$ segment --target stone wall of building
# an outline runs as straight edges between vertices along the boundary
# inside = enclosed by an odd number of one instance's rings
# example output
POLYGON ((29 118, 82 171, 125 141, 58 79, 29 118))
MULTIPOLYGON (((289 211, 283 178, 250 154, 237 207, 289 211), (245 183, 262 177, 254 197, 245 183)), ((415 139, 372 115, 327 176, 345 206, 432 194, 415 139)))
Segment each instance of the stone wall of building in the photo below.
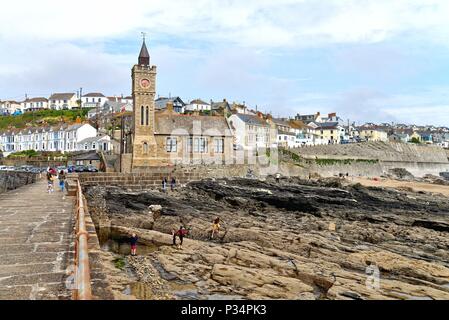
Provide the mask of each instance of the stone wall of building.
POLYGON ((25 185, 30 184, 35 182, 41 178, 41 174, 37 174, 24 172, 0 171, 0 194, 7 191, 16 189, 25 185))

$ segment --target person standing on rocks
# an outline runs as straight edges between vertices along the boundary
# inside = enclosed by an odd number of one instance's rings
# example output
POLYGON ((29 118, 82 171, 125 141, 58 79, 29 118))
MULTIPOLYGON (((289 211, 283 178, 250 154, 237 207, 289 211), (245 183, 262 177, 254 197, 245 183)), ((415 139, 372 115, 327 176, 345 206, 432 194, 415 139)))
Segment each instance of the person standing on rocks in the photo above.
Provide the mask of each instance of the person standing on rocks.
POLYGON ((134 233, 133 233, 130 239, 131 249, 131 254, 132 256, 136 256, 137 244, 138 238, 136 234, 134 233))
POLYGON ((279 183, 280 181, 280 175, 278 172, 276 175, 276 182, 279 183))
POLYGON ((175 177, 172 177, 171 182, 171 191, 173 192, 176 186, 176 181, 175 177))
POLYGON ((173 244, 175 247, 176 243, 176 238, 177 236, 180 240, 180 242, 178 245, 178 249, 182 249, 183 240, 184 236, 185 236, 188 234, 188 230, 182 226, 180 226, 179 230, 175 232, 173 229, 173 244))
POLYGON ((163 192, 166 192, 167 183, 167 179, 164 177, 162 181, 162 188, 163 192))
POLYGON ((213 222, 212 227, 211 233, 211 237, 209 238, 213 239, 214 235, 216 234, 218 235, 220 228, 220 218, 217 217, 213 222))

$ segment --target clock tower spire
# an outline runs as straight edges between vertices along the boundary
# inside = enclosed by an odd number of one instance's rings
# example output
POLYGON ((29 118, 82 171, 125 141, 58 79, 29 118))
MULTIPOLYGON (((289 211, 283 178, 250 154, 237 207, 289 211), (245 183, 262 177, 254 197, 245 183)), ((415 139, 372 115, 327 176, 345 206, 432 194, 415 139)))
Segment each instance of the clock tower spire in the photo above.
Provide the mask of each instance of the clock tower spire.
POLYGON ((132 84, 133 106, 133 145, 132 168, 138 167, 142 167, 151 165, 151 158, 156 158, 156 143, 154 135, 154 119, 156 83, 156 66, 150 66, 150 56, 145 41, 145 35, 143 32, 143 41, 137 64, 132 68, 132 84))

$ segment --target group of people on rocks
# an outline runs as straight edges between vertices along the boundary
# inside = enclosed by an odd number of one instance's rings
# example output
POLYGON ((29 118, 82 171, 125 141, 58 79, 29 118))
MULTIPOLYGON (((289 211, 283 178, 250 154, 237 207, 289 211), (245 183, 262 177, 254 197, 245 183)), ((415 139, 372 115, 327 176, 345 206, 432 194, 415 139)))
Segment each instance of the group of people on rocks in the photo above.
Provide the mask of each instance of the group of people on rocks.
MULTIPOLYGON (((168 183, 168 180, 165 176, 162 180, 162 188, 163 192, 166 192, 168 183)), ((175 177, 171 177, 170 181, 170 185, 171 191, 174 191, 176 186, 176 181, 175 177)))
MULTIPOLYGON (((173 242, 173 246, 177 246, 178 249, 182 249, 183 241, 184 237, 189 234, 189 230, 182 225, 181 225, 178 230, 172 229, 173 242), (179 239, 179 243, 177 243, 177 238, 179 239)), ((214 239, 214 236, 218 236, 220 229, 220 218, 217 217, 213 222, 211 228, 208 233, 209 233, 209 238, 210 240, 214 239)), ((138 236, 134 232, 129 240, 131 248, 131 256, 137 256, 136 250, 137 251, 138 236)))
POLYGON ((66 174, 64 170, 60 170, 59 174, 55 168, 48 167, 46 172, 47 186, 47 191, 49 194, 54 192, 54 182, 57 178, 59 181, 60 192, 64 192, 66 178, 66 174))

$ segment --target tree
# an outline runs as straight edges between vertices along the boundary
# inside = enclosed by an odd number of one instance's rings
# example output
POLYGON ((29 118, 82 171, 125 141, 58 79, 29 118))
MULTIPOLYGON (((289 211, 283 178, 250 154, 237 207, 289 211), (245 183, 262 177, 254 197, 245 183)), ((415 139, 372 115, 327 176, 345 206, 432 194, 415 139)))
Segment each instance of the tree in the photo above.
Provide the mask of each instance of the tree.
POLYGON ((412 143, 419 144, 420 142, 420 140, 418 138, 414 137, 409 141, 412 143))

